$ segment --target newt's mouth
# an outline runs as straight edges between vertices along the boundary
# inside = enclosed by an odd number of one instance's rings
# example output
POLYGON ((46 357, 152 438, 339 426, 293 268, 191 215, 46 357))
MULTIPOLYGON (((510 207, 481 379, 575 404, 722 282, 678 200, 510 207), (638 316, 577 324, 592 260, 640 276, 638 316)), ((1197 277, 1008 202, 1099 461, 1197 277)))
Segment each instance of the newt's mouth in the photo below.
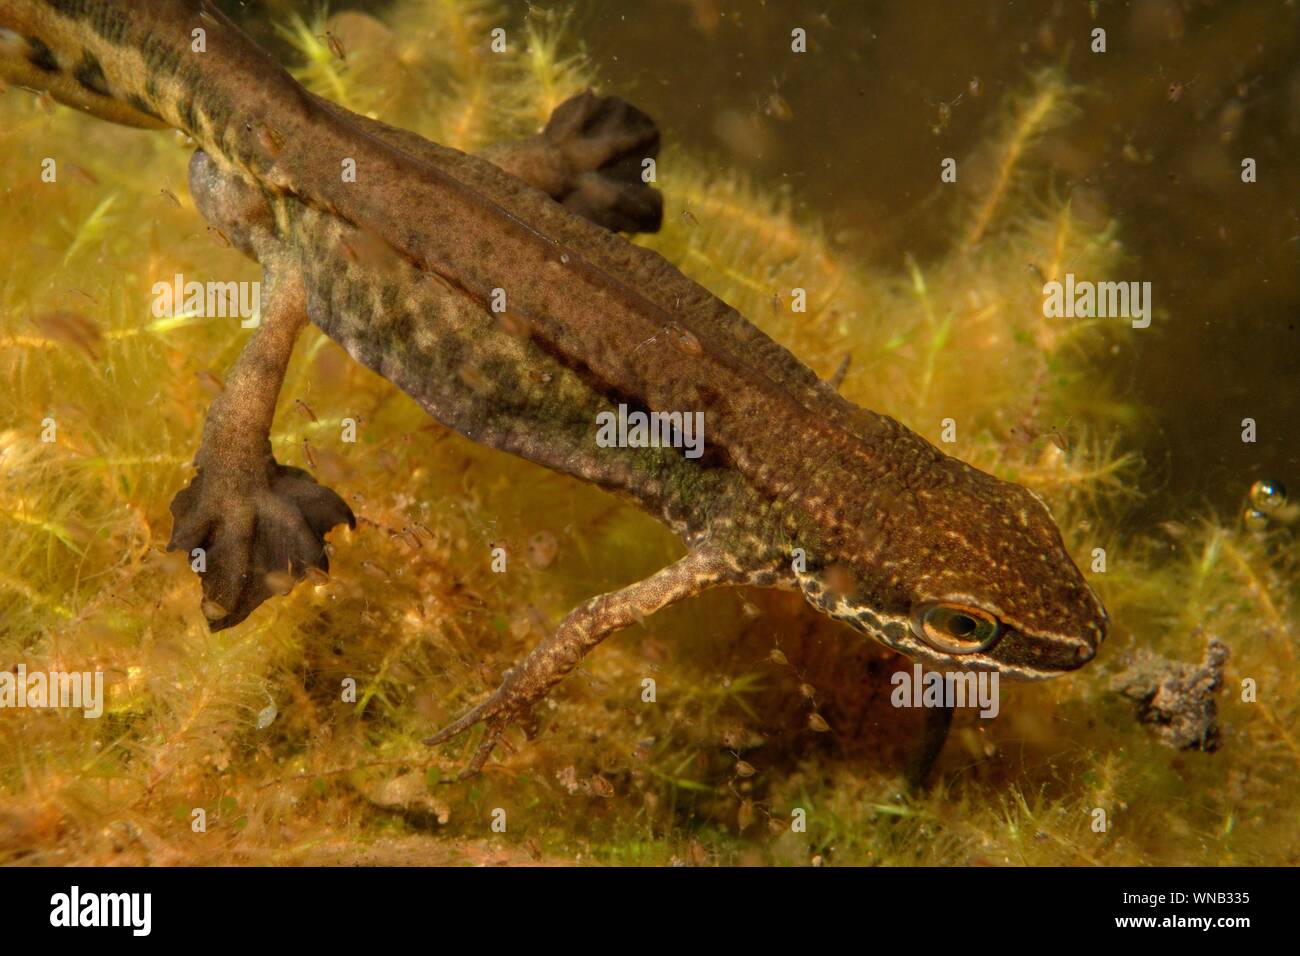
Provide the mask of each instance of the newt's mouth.
POLYGON ((1040 672, 1041 679, 1080 669, 1095 657, 1105 632, 1104 622, 1091 625, 1092 633, 1080 635, 1044 634, 1022 634, 1020 644, 1024 653, 1015 655, 1008 663, 1016 667, 1028 667, 1040 672))

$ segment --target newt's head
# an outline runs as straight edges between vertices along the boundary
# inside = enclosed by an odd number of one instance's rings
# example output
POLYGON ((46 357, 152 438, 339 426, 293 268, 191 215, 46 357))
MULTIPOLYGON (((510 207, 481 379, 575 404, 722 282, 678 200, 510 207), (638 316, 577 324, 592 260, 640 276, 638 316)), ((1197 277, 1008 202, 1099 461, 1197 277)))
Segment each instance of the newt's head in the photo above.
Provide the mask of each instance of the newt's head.
POLYGON ((809 553, 807 571, 795 574, 808 600, 823 611, 909 656, 949 669, 994 670, 1009 678, 1043 679, 1076 669, 1091 660, 1106 635, 1107 612, 1072 560, 1044 502, 1025 488, 996 478, 939 452, 904 429, 905 438, 923 444, 903 479, 885 480, 867 492, 860 545, 836 547, 834 559, 821 563, 809 553))

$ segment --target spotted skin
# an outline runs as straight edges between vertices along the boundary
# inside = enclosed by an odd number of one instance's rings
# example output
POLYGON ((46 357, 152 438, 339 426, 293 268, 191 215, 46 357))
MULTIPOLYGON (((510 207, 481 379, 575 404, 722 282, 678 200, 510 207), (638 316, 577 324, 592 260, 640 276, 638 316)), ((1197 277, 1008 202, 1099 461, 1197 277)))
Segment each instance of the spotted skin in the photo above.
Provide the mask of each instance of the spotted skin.
MULTIPOLYGON (((658 199, 631 175, 658 143, 650 123, 626 106, 593 98, 562 106, 544 139, 488 162, 364 119, 308 94, 218 11, 199 0, 6 0, 0 8, 0 74, 114 121, 184 129, 208 157, 207 180, 260 198, 241 215, 238 202, 214 201, 209 209, 266 268, 272 288, 286 289, 288 323, 311 320, 367 366, 397 384, 442 423, 478 441, 578 477, 634 501, 682 536, 689 553, 656 576, 580 606, 479 706, 429 740, 438 744, 481 719, 490 731, 469 769, 479 769, 510 721, 539 700, 612 630, 708 587, 745 584, 799 589, 814 607, 904 653, 944 667, 974 667, 1026 679, 1055 676, 1087 663, 1105 635, 1106 613, 1071 559, 1045 505, 1028 491, 952 459, 891 418, 855 406, 742 316, 653 253, 610 231, 658 225, 658 199), (693 460, 672 449, 599 448, 595 441, 596 414, 624 405, 648 411, 704 412, 705 455, 693 460), (996 640, 973 650, 947 651, 917 614, 937 601, 968 608, 996 623, 996 640), (193 55, 189 34, 204 28, 209 51, 193 55), (338 175, 344 158, 356 164, 356 183, 338 175), (491 309, 504 291, 506 311, 491 309)), ((275 349, 244 403, 250 420, 273 407, 282 355, 275 349)), ((258 450, 211 462, 211 472, 247 470, 258 450)), ((238 509, 239 482, 230 482, 219 508, 238 509)), ((247 425, 243 446, 261 450, 261 428, 247 425)), ((241 413, 232 402, 225 432, 238 432, 241 413)), ((247 496, 266 496, 264 479, 247 496)))

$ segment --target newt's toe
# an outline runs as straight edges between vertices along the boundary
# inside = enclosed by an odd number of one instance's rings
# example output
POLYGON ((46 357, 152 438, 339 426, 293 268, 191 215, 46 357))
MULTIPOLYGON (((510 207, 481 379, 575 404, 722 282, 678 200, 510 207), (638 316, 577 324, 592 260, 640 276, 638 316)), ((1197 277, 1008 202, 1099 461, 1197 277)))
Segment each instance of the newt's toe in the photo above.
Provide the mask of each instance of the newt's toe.
POLYGON ((662 225, 662 195, 656 190, 639 182, 631 183, 621 182, 602 172, 590 172, 577 177, 571 190, 562 200, 563 205, 573 213, 588 219, 614 232, 656 232, 662 225))
POLYGON ((574 170, 606 169, 628 159, 639 161, 643 158, 658 156, 660 137, 656 124, 649 116, 623 99, 613 96, 600 96, 588 90, 570 98, 554 110, 542 134, 561 150, 574 170))
POLYGON ((330 489, 320 485, 304 470, 288 466, 278 466, 277 472, 272 481, 271 489, 276 495, 287 499, 295 505, 313 532, 321 539, 333 527, 344 524, 354 529, 356 525, 354 513, 340 496, 330 489))

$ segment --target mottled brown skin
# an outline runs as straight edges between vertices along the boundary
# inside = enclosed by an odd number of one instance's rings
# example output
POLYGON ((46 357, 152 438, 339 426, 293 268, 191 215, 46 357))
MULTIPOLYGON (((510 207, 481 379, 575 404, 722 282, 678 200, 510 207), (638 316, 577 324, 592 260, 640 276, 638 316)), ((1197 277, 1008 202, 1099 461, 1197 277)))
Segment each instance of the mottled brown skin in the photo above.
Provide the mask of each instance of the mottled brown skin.
POLYGON ((110 119, 176 126, 192 135, 205 153, 192 172, 200 208, 263 262, 274 302, 211 415, 196 462, 201 472, 176 502, 178 544, 206 539, 222 567, 210 566, 203 584, 218 626, 229 621, 230 601, 264 597, 260 584, 246 593, 248 568, 323 566, 322 534, 351 513, 304 474, 275 465, 264 442, 284 366, 302 312, 360 361, 411 394, 433 417, 461 433, 630 498, 682 535, 690 550, 681 560, 644 581, 580 605, 513 671, 489 699, 429 740, 438 744, 482 719, 489 729, 469 768, 480 769, 511 719, 539 700, 610 632, 713 585, 798 587, 816 607, 899 650, 942 666, 987 669, 1023 679, 1052 676, 1085 664, 1105 635, 1106 614, 1069 556, 1046 508, 1032 493, 951 459, 893 419, 856 407, 745 319, 661 258, 605 229, 643 228, 658 198, 629 178, 657 141, 641 115, 615 100, 581 99, 557 110, 552 139, 495 158, 513 172, 349 113, 309 94, 222 16, 196 0, 11 2, 0 9, 0 26, 34 43, 0 52, 0 70, 110 119), (598 448, 595 416, 621 403, 640 409, 705 413, 705 455, 692 460, 673 449, 598 448), (936 645, 920 616, 937 601, 994 622, 993 640, 955 651, 936 645), (260 544, 258 527, 290 528, 284 549, 260 544), (208 54, 189 53, 189 33, 200 25, 208 32, 208 54), (68 72, 93 62, 93 82, 69 84, 68 72), (341 181, 343 159, 356 161, 357 183, 341 181), (504 316, 489 308, 497 288, 507 295, 504 316))
MULTIPOLYGON (((449 324, 417 366, 401 369, 405 375, 465 376, 465 367, 446 365, 445 359, 471 347, 490 359, 496 322, 487 330, 450 325, 457 302, 449 301, 444 287, 428 282, 369 230, 352 228, 336 217, 315 212, 289 195, 271 199, 198 151, 191 162, 190 187, 201 215, 264 266, 270 308, 210 411, 196 460, 197 477, 173 502, 174 527, 171 548, 205 550, 204 610, 214 631, 238 624, 267 598, 291 585, 310 567, 328 572, 323 536, 332 526, 355 521, 346 504, 299 469, 278 465, 271 456, 269 433, 277 398, 297 333, 309 318, 331 334, 340 318, 379 329, 384 322, 407 322, 414 313, 445 314, 449 324)), ((643 114, 619 100, 584 93, 562 104, 540 136, 492 148, 495 161, 562 202, 579 204, 597 222, 628 229, 657 230, 661 219, 661 197, 639 181, 620 177, 619 160, 630 148, 645 156, 657 152, 657 129, 643 114)), ((412 134, 357 116, 362 127, 417 154, 426 143, 412 134)), ((406 346, 396 334, 392 354, 376 356, 369 366, 388 376, 406 346)), ((496 361, 519 360, 509 348, 496 361)))

